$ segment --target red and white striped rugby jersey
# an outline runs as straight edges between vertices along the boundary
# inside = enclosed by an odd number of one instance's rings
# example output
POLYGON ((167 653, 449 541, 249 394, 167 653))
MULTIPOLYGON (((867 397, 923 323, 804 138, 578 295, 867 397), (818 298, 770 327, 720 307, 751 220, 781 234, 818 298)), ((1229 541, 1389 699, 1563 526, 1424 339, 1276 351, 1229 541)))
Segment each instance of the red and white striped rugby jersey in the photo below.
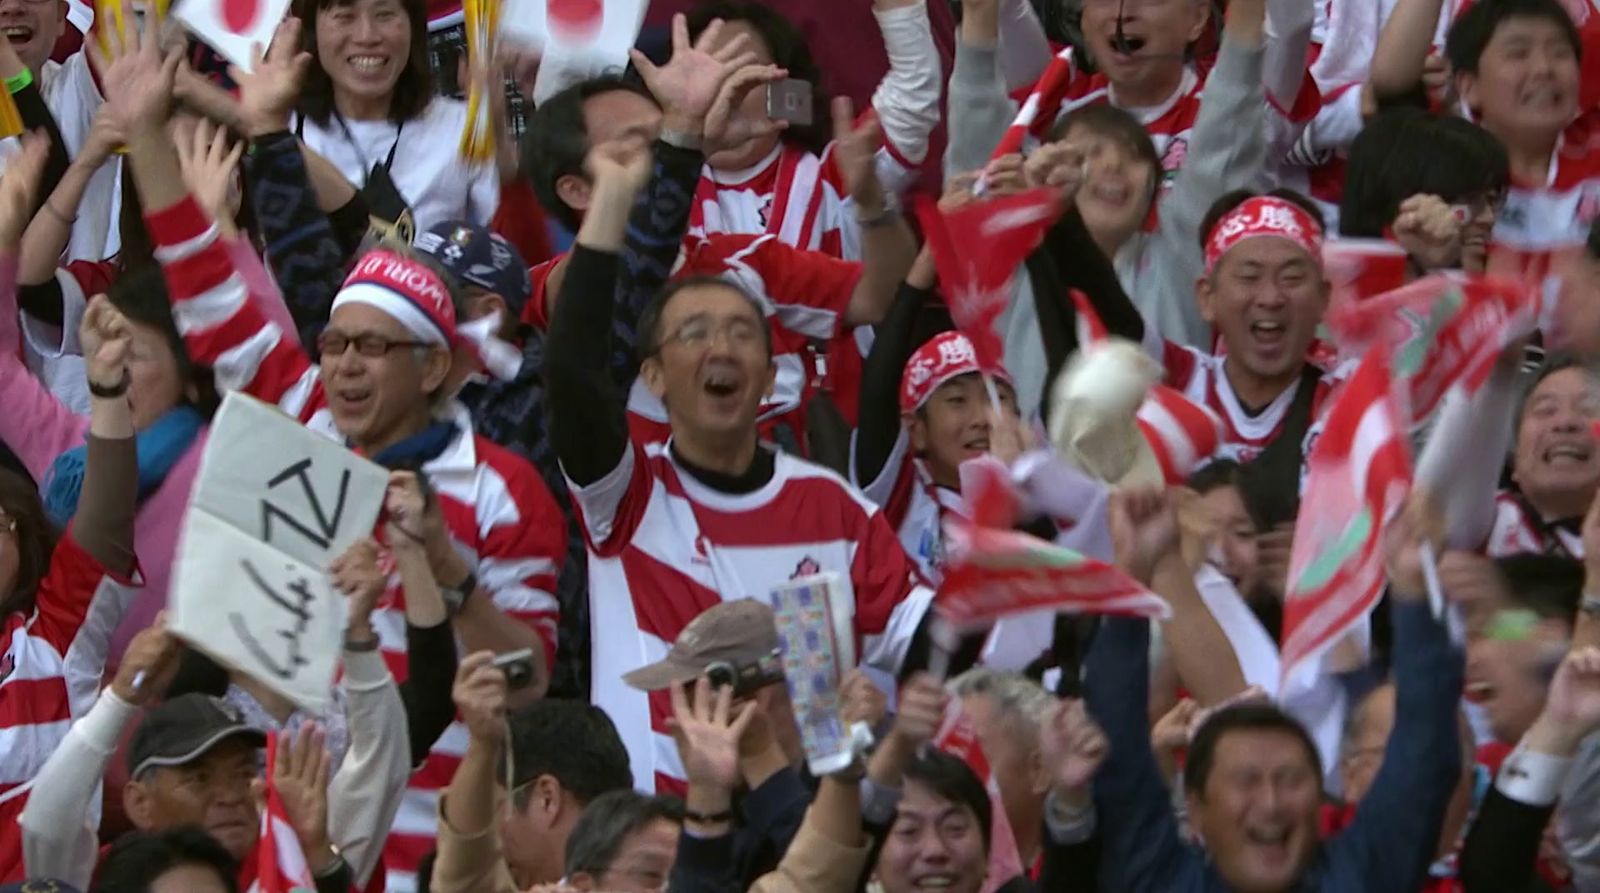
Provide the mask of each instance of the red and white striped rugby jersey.
POLYGON ((1572 558, 1583 559, 1584 551, 1581 535, 1563 527, 1551 525, 1545 533, 1530 515, 1529 510, 1513 491, 1501 490, 1496 494, 1493 525, 1483 551, 1488 557, 1497 558, 1523 553, 1547 554, 1564 552, 1572 558))
POLYGON ((961 492, 936 485, 921 459, 911 455, 910 439, 902 428, 888 458, 876 478, 860 487, 867 497, 882 508, 886 520, 895 531, 901 547, 916 565, 923 579, 935 587, 942 581, 945 554, 942 523, 947 513, 961 517, 967 517, 966 505, 961 492))
POLYGON ((716 492, 695 479, 671 457, 668 444, 633 444, 610 474, 586 487, 570 487, 588 543, 592 642, 592 702, 605 710, 615 723, 630 753, 636 786, 643 790, 680 788, 683 772, 672 738, 664 732, 670 704, 666 691, 649 696, 622 683, 622 674, 662 658, 681 631, 697 614, 726 599, 767 598, 772 587, 798 577, 827 572, 838 573, 853 596, 860 661, 891 672, 898 668, 933 596, 900 546, 881 511, 832 471, 780 452, 770 481, 749 494, 716 492))
MULTIPOLYGON (((718 235, 688 241, 676 277, 707 275, 722 277, 744 288, 762 303, 773 335, 773 361, 778 369, 773 392, 761 409, 757 421, 764 437, 780 424, 789 425, 798 441, 803 435, 806 400, 813 394, 809 346, 812 340, 828 341, 844 330, 844 316, 862 274, 862 265, 812 251, 797 250, 774 236, 718 235)), ((665 406, 637 378, 628 397, 629 427, 636 441, 662 443, 671 435, 665 406)), ((551 299, 546 283, 560 257, 529 269, 534 288, 522 319, 542 331, 548 326, 551 299)))
POLYGON ((1591 109, 1566 129, 1554 153, 1546 182, 1540 184, 1513 180, 1492 232, 1488 265, 1489 273, 1540 280, 1559 272, 1563 262, 1581 253, 1592 222, 1600 215, 1600 109, 1591 109))
MULTIPOLYGON (((473 433, 467 411, 455 404, 451 418, 459 432, 446 451, 422 467, 437 495, 454 546, 475 568, 480 583, 506 615, 535 629, 543 643, 547 662, 554 661, 559 604, 553 594, 565 548, 565 518, 535 469, 519 456, 473 433)), ((339 440, 317 367, 251 297, 216 238, 217 230, 189 197, 172 207, 145 215, 168 286, 175 321, 195 362, 213 367, 219 387, 237 389, 277 406, 319 433, 339 440)), ((437 819, 437 791, 449 782, 467 742, 464 727, 456 721, 440 739, 422 769, 414 775, 384 852, 392 889, 409 890, 417 863, 432 847, 437 819)), ((406 678, 404 594, 394 573, 387 593, 372 617, 386 659, 397 681, 406 678)))
POLYGON ((98 563, 69 533, 57 543, 48 572, 38 587, 35 610, 29 615, 13 612, 3 620, 4 653, 0 658, 0 883, 25 879, 20 818, 27 801, 29 786, 67 732, 72 721, 87 712, 97 698, 110 640, 139 583, 134 578, 114 574, 98 563))
MULTIPOLYGON (((1258 412, 1251 414, 1237 396, 1224 370, 1224 357, 1166 341, 1161 357, 1165 370, 1165 384, 1181 392, 1189 400, 1212 411, 1222 422, 1224 436, 1221 445, 1212 458, 1247 462, 1256 457, 1279 433, 1301 385, 1299 380, 1258 412)), ((1302 446, 1302 457, 1307 453, 1319 430, 1321 418, 1330 404, 1328 397, 1349 370, 1341 369, 1324 373, 1313 396, 1312 421, 1302 446)))

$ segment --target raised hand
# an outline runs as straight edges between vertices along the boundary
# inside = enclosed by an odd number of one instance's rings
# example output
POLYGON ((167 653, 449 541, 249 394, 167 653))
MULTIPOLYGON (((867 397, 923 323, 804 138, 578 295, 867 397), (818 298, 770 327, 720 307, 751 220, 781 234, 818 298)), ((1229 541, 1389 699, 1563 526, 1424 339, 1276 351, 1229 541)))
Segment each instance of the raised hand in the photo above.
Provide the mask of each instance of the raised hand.
POLYGON ((636 138, 626 138, 595 144, 586 159, 586 167, 598 190, 613 189, 636 195, 648 182, 653 172, 653 154, 647 144, 636 138))
POLYGON ((724 82, 716 100, 705 118, 703 151, 708 156, 718 152, 739 147, 751 141, 775 135, 790 126, 787 120, 769 118, 764 113, 752 114, 745 109, 747 101, 754 91, 787 77, 787 70, 774 65, 751 64, 741 68, 724 82))
POLYGON ((848 97, 837 97, 831 103, 834 137, 833 158, 841 173, 848 192, 860 207, 876 208, 881 204, 884 196, 876 171, 876 154, 883 141, 883 129, 875 114, 866 115, 860 122, 855 120, 853 105, 848 97))
POLYGON ((185 186, 198 204, 228 236, 237 232, 234 222, 235 212, 229 199, 236 194, 238 164, 244 149, 244 142, 231 143, 226 130, 211 123, 207 118, 181 119, 175 125, 174 142, 185 186))
POLYGON ((1064 142, 1042 144, 1028 156, 1024 165, 1025 178, 1030 187, 1047 187, 1057 190, 1065 201, 1073 201, 1078 190, 1086 178, 1087 169, 1084 154, 1078 146, 1064 142))
POLYGON ((1384 532, 1383 548, 1391 593, 1401 601, 1415 601, 1427 598, 1426 581, 1423 568, 1422 544, 1431 541, 1436 549, 1442 538, 1443 523, 1424 494, 1419 491, 1412 495, 1405 508, 1389 525, 1384 532))
POLYGON ((1282 598, 1286 592, 1294 535, 1293 524, 1282 524, 1277 527, 1256 536, 1259 574, 1262 583, 1275 597, 1282 598))
POLYGON ((914 749, 932 740, 943 722, 950 695, 938 679, 929 673, 920 672, 913 675, 902 688, 899 697, 898 710, 889 736, 904 746, 914 749))
POLYGON ((114 110, 108 110, 103 106, 95 114, 90 130, 83 147, 74 161, 79 164, 92 166, 97 168, 107 160, 117 149, 125 144, 127 136, 114 110))
POLYGON ((264 53, 259 45, 252 47, 253 67, 249 73, 231 65, 228 72, 240 91, 238 97, 240 115, 251 137, 287 130, 291 112, 300 94, 305 77, 313 62, 311 53, 299 51, 302 24, 296 16, 287 16, 278 24, 270 46, 264 53))
POLYGON ((1457 217, 1453 209, 1436 195, 1418 194, 1406 198, 1401 204, 1392 227, 1395 239, 1426 271, 1454 266, 1460 260, 1463 221, 1457 217))
POLYGON ((1041 750, 1050 769, 1052 784, 1059 796, 1071 792, 1082 792, 1092 779, 1109 752, 1109 742, 1103 731, 1088 713, 1081 700, 1067 699, 1059 702, 1041 729, 1041 750))
POLYGON ((1559 667, 1549 689, 1544 714, 1577 742, 1600 728, 1600 648, 1588 646, 1575 649, 1568 654, 1559 667))
POLYGON ((1026 164, 1021 155, 1012 153, 992 159, 984 168, 982 174, 985 197, 994 198, 1017 193, 1025 190, 1032 184, 1028 183, 1026 164))
POLYGON ((869 729, 877 730, 887 715, 887 697, 862 670, 856 669, 846 675, 840 686, 840 721, 847 727, 858 722, 865 723, 869 729))
POLYGON ((326 747, 326 733, 317 722, 302 723, 297 735, 281 732, 276 751, 273 778, 273 785, 283 805, 286 819, 294 830, 313 871, 317 871, 332 858, 331 840, 328 829, 328 789, 331 759, 326 747))
POLYGON ((720 791, 731 791, 740 779, 740 740, 753 715, 752 705, 746 703, 735 713, 732 706, 732 688, 725 686, 713 690, 709 678, 701 676, 694 683, 694 697, 691 705, 687 683, 674 684, 671 690, 673 715, 668 724, 677 743, 689 785, 720 791))
POLYGON ((177 670, 180 648, 178 641, 166 631, 165 612, 160 612, 151 626, 135 635, 125 652, 111 687, 113 692, 126 703, 136 706, 147 706, 158 701, 177 670))
POLYGON ((10 159, 0 180, 0 248, 14 249, 28 225, 34 210, 41 173, 48 157, 49 145, 48 137, 39 132, 29 132, 21 136, 21 152, 10 159))
POLYGON ((1117 563, 1138 580, 1148 583, 1161 559, 1178 553, 1178 530, 1175 516, 1165 492, 1159 487, 1123 490, 1113 495, 1109 507, 1109 526, 1117 563))
POLYGON ((333 586, 349 598, 347 639, 371 640, 373 632, 370 620, 372 612, 387 588, 387 578, 379 566, 380 549, 377 543, 369 538, 355 542, 331 562, 328 571, 333 586))
POLYGON ((174 83, 177 69, 183 58, 181 48, 164 55, 159 45, 158 28, 152 20, 141 29, 133 25, 138 21, 129 2, 123 0, 123 21, 129 23, 125 34, 111 28, 104 29, 105 49, 96 41, 87 42, 89 55, 99 74, 105 109, 109 110, 121 131, 129 135, 157 130, 165 125, 172 107, 174 83))
POLYGON ((739 34, 722 46, 717 46, 724 24, 720 19, 713 20, 702 32, 699 38, 691 43, 686 18, 681 12, 672 18, 672 55, 666 64, 657 67, 640 51, 631 50, 631 58, 649 90, 663 106, 664 124, 668 129, 691 128, 696 135, 702 134, 706 118, 716 101, 725 81, 741 68, 757 61, 747 35, 739 34))
POLYGON ((391 549, 397 553, 423 551, 433 560, 440 549, 449 550, 448 533, 436 501, 428 498, 416 473, 408 471, 391 471, 385 497, 385 539, 391 549))
POLYGON ((498 746, 506 735, 507 683, 504 671, 493 666, 495 655, 490 651, 481 651, 469 655, 460 662, 452 691, 453 700, 471 737, 481 742, 498 746))
POLYGON ((94 296, 86 309, 79 326, 79 335, 89 383, 105 388, 117 388, 127 373, 127 362, 131 339, 131 331, 127 320, 110 302, 104 294, 94 296))

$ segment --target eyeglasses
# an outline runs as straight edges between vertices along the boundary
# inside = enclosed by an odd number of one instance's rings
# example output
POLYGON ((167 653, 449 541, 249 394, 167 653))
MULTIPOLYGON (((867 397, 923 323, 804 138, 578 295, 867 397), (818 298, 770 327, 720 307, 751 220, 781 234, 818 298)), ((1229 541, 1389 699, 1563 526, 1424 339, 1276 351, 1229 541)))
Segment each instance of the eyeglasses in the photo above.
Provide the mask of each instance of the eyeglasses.
POLYGON ((668 341, 675 342, 686 348, 701 349, 710 346, 719 335, 725 337, 729 345, 736 349, 749 348, 762 341, 762 324, 743 317, 728 318, 719 323, 708 317, 697 316, 684 323, 668 337, 668 341))
POLYGON ((417 347, 431 347, 431 343, 414 340, 397 340, 374 334, 364 334, 351 338, 341 333, 324 331, 318 338, 317 345, 321 356, 325 358, 343 356, 350 346, 354 346, 358 354, 371 358, 380 358, 396 348, 417 347))

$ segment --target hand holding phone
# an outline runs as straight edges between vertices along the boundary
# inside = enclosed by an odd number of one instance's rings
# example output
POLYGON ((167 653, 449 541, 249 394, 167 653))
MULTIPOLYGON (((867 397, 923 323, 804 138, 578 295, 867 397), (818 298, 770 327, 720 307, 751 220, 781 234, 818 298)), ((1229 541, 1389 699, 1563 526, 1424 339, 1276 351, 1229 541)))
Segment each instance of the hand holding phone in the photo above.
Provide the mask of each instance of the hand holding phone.
POLYGON ((767 84, 766 110, 767 116, 772 119, 787 121, 792 125, 807 126, 813 123, 813 91, 810 83, 799 79, 789 78, 767 84))

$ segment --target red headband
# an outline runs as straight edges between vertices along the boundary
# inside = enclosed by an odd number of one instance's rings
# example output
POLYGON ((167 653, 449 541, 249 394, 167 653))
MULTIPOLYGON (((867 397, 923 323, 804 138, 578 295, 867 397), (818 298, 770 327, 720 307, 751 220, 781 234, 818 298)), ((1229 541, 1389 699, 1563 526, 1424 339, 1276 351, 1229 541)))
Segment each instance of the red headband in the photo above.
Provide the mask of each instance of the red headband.
POLYGON ((960 331, 946 331, 925 342, 909 359, 904 369, 901 386, 900 405, 902 413, 910 413, 921 407, 939 386, 956 377, 969 373, 988 372, 1000 380, 1012 384, 1009 375, 997 364, 987 369, 980 359, 972 341, 960 331))
POLYGON ((1248 199, 1222 217, 1214 226, 1208 236, 1205 249, 1205 269, 1208 274, 1213 271, 1223 255, 1241 242, 1257 237, 1273 236, 1290 240, 1298 245, 1320 264, 1323 238, 1322 228, 1306 210, 1293 202, 1273 196, 1259 196, 1248 199))

